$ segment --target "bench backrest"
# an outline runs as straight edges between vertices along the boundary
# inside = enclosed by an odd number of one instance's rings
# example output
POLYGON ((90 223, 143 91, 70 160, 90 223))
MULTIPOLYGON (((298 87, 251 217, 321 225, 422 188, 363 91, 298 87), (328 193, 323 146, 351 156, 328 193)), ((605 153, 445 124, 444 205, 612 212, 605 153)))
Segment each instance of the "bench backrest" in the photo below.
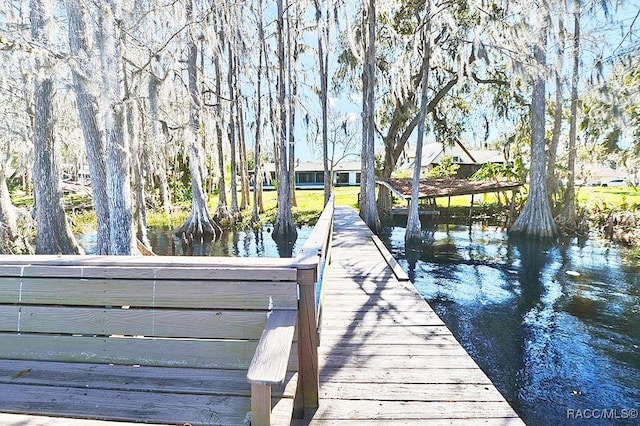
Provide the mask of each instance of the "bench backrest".
MULTIPOLYGON (((274 309, 295 310, 299 307, 295 266, 282 259, 192 258, 158 257, 32 256, 0 257, 0 358, 189 367, 246 369, 250 363, 269 312, 274 309)), ((294 343, 289 369, 295 370, 297 365, 297 351, 294 343)))

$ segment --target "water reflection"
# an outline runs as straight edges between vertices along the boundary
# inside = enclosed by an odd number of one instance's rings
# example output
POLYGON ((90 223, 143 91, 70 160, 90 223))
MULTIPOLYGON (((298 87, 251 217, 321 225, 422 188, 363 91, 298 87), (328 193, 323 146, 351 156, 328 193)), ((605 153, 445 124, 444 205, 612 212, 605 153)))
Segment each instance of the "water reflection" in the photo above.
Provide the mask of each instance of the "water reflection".
MULTIPOLYGON (((604 409, 640 409, 640 262, 622 251, 589 243, 581 247, 573 245, 545 245, 529 241, 507 239, 506 234, 498 229, 441 225, 428 230, 421 251, 404 251, 404 228, 391 228, 386 236, 390 249, 409 274, 418 289, 527 423, 533 425, 574 424, 576 420, 567 418, 567 410, 604 409)), ((591 421, 590 424, 639 424, 637 419, 619 418, 614 421, 591 421)))
MULTIPOLYGON (((282 243, 274 241, 271 235, 271 227, 266 226, 262 229, 255 230, 225 231, 215 240, 196 241, 191 244, 184 244, 181 239, 175 236, 173 229, 163 228, 153 228, 149 230, 148 236, 154 252, 159 255, 188 256, 254 257, 293 257, 300 251, 313 228, 306 226, 298 228, 296 241, 282 243)), ((80 243, 88 254, 95 253, 95 234, 78 236, 80 243)))

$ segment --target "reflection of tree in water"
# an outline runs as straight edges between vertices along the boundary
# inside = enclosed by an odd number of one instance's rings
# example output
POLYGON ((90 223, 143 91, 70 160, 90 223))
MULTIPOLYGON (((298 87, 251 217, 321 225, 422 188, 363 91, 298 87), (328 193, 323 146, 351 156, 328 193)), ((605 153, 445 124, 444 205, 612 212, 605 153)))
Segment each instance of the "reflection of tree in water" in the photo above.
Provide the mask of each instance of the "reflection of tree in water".
MULTIPOLYGON (((553 287, 557 285, 554 278, 547 276, 553 268, 553 256, 549 253, 556 250, 551 244, 539 241, 517 238, 514 242, 514 247, 519 252, 520 266, 518 273, 521 291, 517 306, 518 317, 522 318, 523 350, 524 357, 521 370, 518 376, 520 389, 519 398, 531 405, 535 405, 540 401, 547 401, 550 393, 550 388, 559 382, 557 376, 562 373, 558 371, 559 358, 557 349, 554 345, 554 332, 557 328, 558 321, 555 305, 562 293, 553 287)), ((552 416, 549 412, 545 416, 552 416)))
POLYGON ((272 237, 277 247, 279 257, 283 258, 287 258, 292 257, 297 235, 293 235, 293 239, 283 238, 275 238, 272 233, 272 237))
POLYGON ((263 231, 261 230, 255 230, 254 233, 255 237, 256 253, 259 256, 264 256, 265 252, 264 238, 263 231))
MULTIPOLYGON (((211 250, 213 239, 212 237, 203 238, 196 240, 187 240, 183 238, 180 240, 182 252, 182 255, 191 256, 209 256, 211 250)), ((224 233, 220 236, 224 235, 224 233)))
POLYGON ((407 273, 411 281, 415 281, 416 275, 416 264, 424 257, 430 257, 430 254, 433 253, 433 244, 435 240, 434 236, 436 228, 432 226, 425 226, 423 223, 422 230, 422 241, 420 242, 413 241, 405 244, 404 247, 404 255, 408 265, 408 269, 407 273))
POLYGON ((240 252, 240 245, 239 247, 240 241, 240 233, 238 232, 233 232, 232 235, 232 254, 233 252, 235 256, 238 256, 240 252))
MULTIPOLYGON (((271 238, 271 228, 267 226, 259 229, 237 230, 224 231, 215 239, 187 241, 175 236, 172 230, 168 229, 150 228, 149 233, 149 239, 156 255, 189 256, 244 257, 292 257, 301 248, 313 227, 301 227, 298 231, 298 238, 293 241, 277 241, 271 238)), ((82 238, 89 240, 91 234, 82 238)))
POLYGON ((544 285, 542 281, 542 277, 543 271, 547 265, 547 254, 551 246, 542 242, 517 238, 514 242, 514 247, 518 250, 521 266, 518 272, 521 285, 521 295, 518 304, 518 313, 525 314, 539 305, 544 291, 544 285))
MULTIPOLYGON (((251 244, 253 239, 254 241, 254 234, 251 230, 246 232, 242 233, 243 239, 242 238, 243 244, 243 248, 245 255, 245 256, 250 257, 254 255, 251 251, 251 244)), ((254 254, 257 255, 257 253, 254 254)))

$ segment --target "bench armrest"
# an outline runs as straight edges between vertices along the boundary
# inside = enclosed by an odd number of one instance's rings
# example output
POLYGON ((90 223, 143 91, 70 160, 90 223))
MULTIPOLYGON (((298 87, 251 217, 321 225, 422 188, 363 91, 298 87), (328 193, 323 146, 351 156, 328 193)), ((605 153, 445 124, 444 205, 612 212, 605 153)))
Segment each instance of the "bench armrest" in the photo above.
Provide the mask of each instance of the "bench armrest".
POLYGON ((270 312, 247 374, 248 380, 251 384, 251 424, 257 426, 271 425, 271 410, 272 406, 271 395, 271 386, 284 382, 291 351, 297 315, 297 310, 275 310, 270 312))
POLYGON ((275 310, 270 313, 247 374, 248 381, 252 384, 267 385, 274 385, 284 382, 290 355, 297 318, 297 311, 293 310, 275 310))

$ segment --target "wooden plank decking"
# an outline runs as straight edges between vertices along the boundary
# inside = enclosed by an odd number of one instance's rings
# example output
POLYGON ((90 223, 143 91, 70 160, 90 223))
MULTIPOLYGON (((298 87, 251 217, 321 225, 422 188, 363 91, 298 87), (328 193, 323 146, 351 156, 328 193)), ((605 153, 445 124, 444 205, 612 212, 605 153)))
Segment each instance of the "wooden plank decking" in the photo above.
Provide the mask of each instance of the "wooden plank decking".
POLYGON ((394 269, 388 265, 389 255, 380 251, 380 244, 354 211, 348 208, 337 207, 335 211, 331 263, 325 272, 319 354, 320 402, 317 411, 306 413, 304 420, 295 423, 316 425, 379 424, 469 424, 519 425, 523 423, 487 377, 456 340, 451 333, 393 262, 394 269))

